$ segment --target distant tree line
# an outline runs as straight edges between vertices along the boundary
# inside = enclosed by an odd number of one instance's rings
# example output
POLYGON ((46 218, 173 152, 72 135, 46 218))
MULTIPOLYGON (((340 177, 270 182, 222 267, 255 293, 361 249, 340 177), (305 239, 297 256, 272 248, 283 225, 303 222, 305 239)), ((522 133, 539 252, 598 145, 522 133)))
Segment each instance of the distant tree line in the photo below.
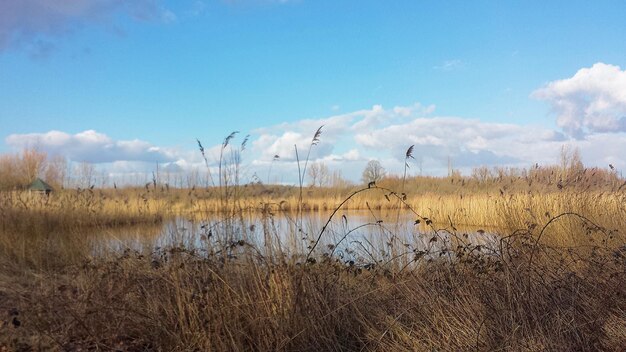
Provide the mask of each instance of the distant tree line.
MULTIPOLYGON (((481 166, 473 168, 470 175, 464 175, 451 167, 447 177, 407 176, 404 181, 402 175, 390 175, 378 160, 370 160, 363 169, 361 177, 362 184, 383 182, 387 186, 391 188, 406 182, 407 189, 424 190, 431 189, 444 192, 450 187, 445 184, 481 189, 494 189, 501 192, 528 187, 536 189, 562 189, 566 188, 587 189, 626 189, 626 184, 620 172, 612 165, 602 168, 588 168, 583 165, 579 150, 563 146, 560 151, 558 162, 552 165, 541 166, 536 164, 528 168, 506 167, 497 166, 493 167, 481 166)), ((27 148, 18 153, 0 154, 0 190, 25 189, 35 178, 40 177, 55 188, 68 187, 88 188, 93 186, 104 187, 114 187, 122 185, 141 186, 149 183, 155 186, 181 188, 210 187, 208 174, 197 169, 185 171, 167 168, 159 169, 158 163, 152 175, 137 173, 123 179, 113 178, 106 172, 96 170, 95 165, 88 162, 70 163, 63 157, 56 155, 51 156, 35 148, 27 148)), ((309 185, 318 188, 328 187, 337 188, 346 188, 355 184, 343 177, 341 170, 331 170, 322 160, 310 163, 307 173, 309 185)))

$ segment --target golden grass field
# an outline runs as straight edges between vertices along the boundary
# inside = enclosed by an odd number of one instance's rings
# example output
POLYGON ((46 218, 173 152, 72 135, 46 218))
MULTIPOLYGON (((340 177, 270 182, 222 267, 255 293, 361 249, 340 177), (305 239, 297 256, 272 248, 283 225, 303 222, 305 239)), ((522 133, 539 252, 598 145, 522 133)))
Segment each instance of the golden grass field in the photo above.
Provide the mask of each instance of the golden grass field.
POLYGON ((222 189, 167 189, 156 187, 120 189, 61 190, 46 197, 25 191, 0 192, 0 350, 13 351, 40 350, 145 350, 370 351, 621 351, 626 345, 626 192, 618 182, 608 187, 515 186, 503 189, 509 180, 481 188, 471 182, 443 179, 422 190, 413 182, 382 182, 378 185, 340 189, 304 188, 301 201, 298 188, 232 186, 229 193, 222 189), (309 212, 331 212, 337 208, 397 213, 420 220, 420 227, 432 230, 432 242, 442 242, 441 233, 465 226, 496 229, 501 239, 494 249, 460 240, 426 250, 391 245, 391 257, 342 258, 324 245, 301 253, 272 242, 272 227, 263 228, 267 239, 262 246, 238 235, 237 229, 248 227, 241 213, 253 213, 265 221, 282 212, 297 215, 309 212), (199 246, 117 250, 94 254, 92 229, 135 227, 150 229, 176 216, 196 220, 225 219, 199 246))

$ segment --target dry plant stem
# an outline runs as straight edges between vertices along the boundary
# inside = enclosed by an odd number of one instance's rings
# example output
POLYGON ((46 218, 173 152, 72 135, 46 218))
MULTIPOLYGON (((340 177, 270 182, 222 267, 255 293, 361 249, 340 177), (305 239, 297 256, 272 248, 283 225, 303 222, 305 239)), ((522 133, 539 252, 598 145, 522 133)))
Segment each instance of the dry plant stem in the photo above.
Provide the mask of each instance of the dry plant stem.
POLYGON ((204 148, 200 140, 196 138, 197 143, 202 156, 205 163, 205 166, 207 170, 207 174, 209 179, 211 183, 211 185, 215 186, 215 185, 209 165, 207 157, 206 157, 204 148))
MULTIPOLYGON (((375 190, 379 190, 385 192, 389 192, 389 194, 395 196, 401 203, 406 205, 406 202, 392 190, 385 188, 376 186, 359 189, 360 190, 355 191, 343 200, 332 212, 323 226, 318 235, 316 240, 306 256, 307 261, 311 256, 311 255, 319 243, 323 234, 330 223, 333 219, 335 215, 343 206, 345 204, 358 194, 369 191, 375 190)), ((412 212, 419 217, 420 217, 412 208, 411 210, 412 212)))
POLYGON ((297 212, 296 216, 298 220, 297 227, 298 232, 299 230, 298 236, 302 231, 302 213, 303 191, 303 183, 302 174, 300 168, 300 161, 298 152, 297 145, 294 144, 294 146, 296 157, 297 164, 298 168, 299 192, 297 206, 297 212))
MULTIPOLYGON (((538 247, 538 245, 546 229, 553 223, 564 217, 573 216, 571 217, 576 217, 594 226, 594 228, 598 229, 604 233, 605 232, 602 228, 586 217, 577 213, 567 212, 568 213, 563 213, 556 216, 550 219, 542 228, 539 234, 536 238, 534 242, 533 247, 529 257, 528 268, 529 272, 532 268, 532 262, 538 247)), ((528 286, 528 290, 530 290, 531 284, 530 277, 529 279, 528 286)))
POLYGON ((0 350, 227 350, 442 351, 622 351, 626 345, 626 246, 623 238, 626 196, 619 188, 624 183, 612 173, 603 175, 611 184, 590 189, 591 180, 579 185, 572 180, 586 175, 584 170, 559 170, 560 188, 557 192, 552 171, 534 167, 528 176, 465 178, 455 176, 443 180, 424 178, 389 178, 370 188, 316 189, 311 197, 303 200, 303 174, 299 168, 299 188, 273 187, 270 196, 263 185, 239 187, 240 157, 232 146, 221 163, 222 189, 160 190, 156 187, 129 189, 60 191, 45 199, 21 192, 0 193, 0 350), (178 215, 196 216, 204 221, 198 234, 206 235, 199 246, 196 242, 139 250, 106 248, 95 255, 89 226, 104 230, 124 224, 140 224, 143 232, 162 228, 156 220, 178 215), (379 226, 384 240, 401 235, 378 222, 377 211, 386 211, 392 219, 399 208, 417 216, 429 230, 393 253, 385 243, 366 237, 348 242, 348 236, 367 226, 379 226), (298 241, 283 246, 272 214, 281 211, 302 232, 304 211, 316 209, 332 212, 308 250, 298 241), (368 209, 375 221, 349 229, 346 217, 339 239, 328 253, 320 250, 323 237, 335 232, 330 223, 341 209, 368 209), (474 243, 456 230, 459 219, 500 226, 501 236, 488 245, 474 243), (264 244, 248 238, 248 214, 262 215, 264 244), (300 259, 307 253, 306 266, 300 259), (294 220, 290 209, 298 211, 294 220))
POLYGON ((323 125, 316 130, 309 146, 309 147, 305 161, 304 167, 302 171, 302 174, 299 175, 300 179, 301 186, 304 182, 304 178, 306 175, 306 171, 308 163, 310 157, 310 153, 313 146, 318 144, 319 142, 322 131, 322 128, 325 126, 323 125))
POLYGON ((333 250, 332 248, 330 255, 329 253, 329 257, 333 257, 335 251, 342 242, 352 233, 364 228, 371 226, 379 226, 381 225, 375 222, 373 223, 369 222, 371 223, 365 223, 351 229, 344 234, 340 240, 333 244, 333 250))

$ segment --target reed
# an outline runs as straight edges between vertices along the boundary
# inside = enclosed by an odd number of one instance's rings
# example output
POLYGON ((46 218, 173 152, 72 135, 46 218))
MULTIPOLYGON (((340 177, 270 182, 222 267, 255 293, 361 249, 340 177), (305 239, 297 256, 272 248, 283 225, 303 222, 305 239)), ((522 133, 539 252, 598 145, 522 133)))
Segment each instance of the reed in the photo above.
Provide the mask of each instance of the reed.
POLYGON ((139 194, 135 197, 119 196, 110 196, 105 192, 89 190, 68 191, 56 192, 48 196, 24 191, 0 192, 0 210, 1 228, 5 230, 16 230, 27 233, 38 228, 47 230, 66 229, 78 227, 113 226, 160 222, 165 214, 167 214, 168 202, 164 200, 150 197, 144 194, 139 194))
MULTIPOLYGON (((438 225, 446 225, 451 222, 458 226, 468 226, 500 229, 502 231, 511 231, 536 226, 558 214, 568 212, 581 214, 596 223, 600 223, 609 228, 624 231, 626 225, 623 220, 626 216, 626 192, 578 192, 566 191, 537 194, 530 193, 502 194, 472 194, 446 195, 430 193, 418 195, 408 195, 405 203, 401 204, 389 198, 389 191, 383 188, 375 187, 366 193, 358 195, 342 205, 342 210, 353 210, 385 212, 409 208, 431 219, 438 225)), ((327 196, 319 198, 312 196, 301 202, 296 196, 275 199, 268 197, 241 197, 240 202, 244 208, 253 211, 262 211, 266 206, 277 212, 294 212, 300 207, 304 211, 330 212, 341 204, 347 196, 327 196)), ((188 216, 200 219, 208 213, 218 213, 224 210, 217 199, 206 199, 196 203, 185 212, 188 216)), ((572 229, 580 225, 577 220, 566 220, 558 225, 563 244, 576 242, 572 229)))
POLYGON ((450 350, 618 350, 626 343, 624 311, 626 306, 623 268, 626 252, 598 248, 593 257, 581 258, 542 245, 531 266, 529 262, 530 247, 510 243, 509 254, 498 259, 474 247, 454 250, 458 260, 424 259, 410 270, 392 271, 392 267, 352 263, 330 258, 304 263, 286 258, 271 264, 245 243, 237 244, 229 256, 215 253, 208 256, 193 248, 172 248, 143 253, 130 251, 84 262, 50 276, 26 271, 0 283, 4 306, 0 339, 6 348, 58 349, 153 350, 259 350, 263 351, 316 350, 426 351, 435 349, 450 350))
MULTIPOLYGON (((626 288, 625 189, 612 173, 604 173, 606 184, 592 184, 584 170, 561 170, 558 176, 537 167, 523 175, 505 170, 502 174, 478 172, 472 178, 452 177, 438 179, 406 177, 391 178, 364 186, 337 189, 304 187, 302 171, 298 187, 239 184, 239 150, 232 149, 233 133, 222 143, 217 186, 181 190, 158 186, 156 182, 143 188, 63 190, 46 197, 21 191, 0 193, 0 350, 111 350, 134 351, 156 350, 361 351, 449 351, 619 350, 626 346, 626 288), (151 231, 164 219, 182 216, 203 221, 183 234, 186 240, 161 246, 119 247, 102 245, 107 231, 132 224, 151 231), (410 239, 399 241, 400 226, 388 226, 381 220, 386 212, 396 219, 409 219, 410 239), (367 211, 374 220, 349 229, 345 210, 367 211), (307 226, 303 212, 328 213, 326 222, 320 229, 307 226), (273 221, 280 211, 291 219, 287 233, 279 233, 273 221), (460 229, 465 225, 495 229, 490 237, 479 231, 474 237, 460 229), (376 229, 379 239, 351 239, 365 227, 376 229), (261 227, 261 240, 251 237, 252 225, 261 227)), ((319 143, 321 129, 317 129, 310 147, 319 143)), ((404 160, 413 156, 409 147, 404 160)), ((305 170, 309 157, 301 161, 305 170)))

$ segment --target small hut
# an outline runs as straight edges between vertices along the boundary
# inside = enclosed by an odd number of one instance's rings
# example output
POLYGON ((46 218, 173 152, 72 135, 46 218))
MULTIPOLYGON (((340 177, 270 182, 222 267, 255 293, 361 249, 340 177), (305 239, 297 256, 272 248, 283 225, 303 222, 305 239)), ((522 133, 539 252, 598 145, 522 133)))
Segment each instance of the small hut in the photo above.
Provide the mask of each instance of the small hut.
POLYGON ((48 195, 54 190, 51 186, 41 179, 37 177, 28 187, 28 191, 38 192, 42 194, 48 195))

